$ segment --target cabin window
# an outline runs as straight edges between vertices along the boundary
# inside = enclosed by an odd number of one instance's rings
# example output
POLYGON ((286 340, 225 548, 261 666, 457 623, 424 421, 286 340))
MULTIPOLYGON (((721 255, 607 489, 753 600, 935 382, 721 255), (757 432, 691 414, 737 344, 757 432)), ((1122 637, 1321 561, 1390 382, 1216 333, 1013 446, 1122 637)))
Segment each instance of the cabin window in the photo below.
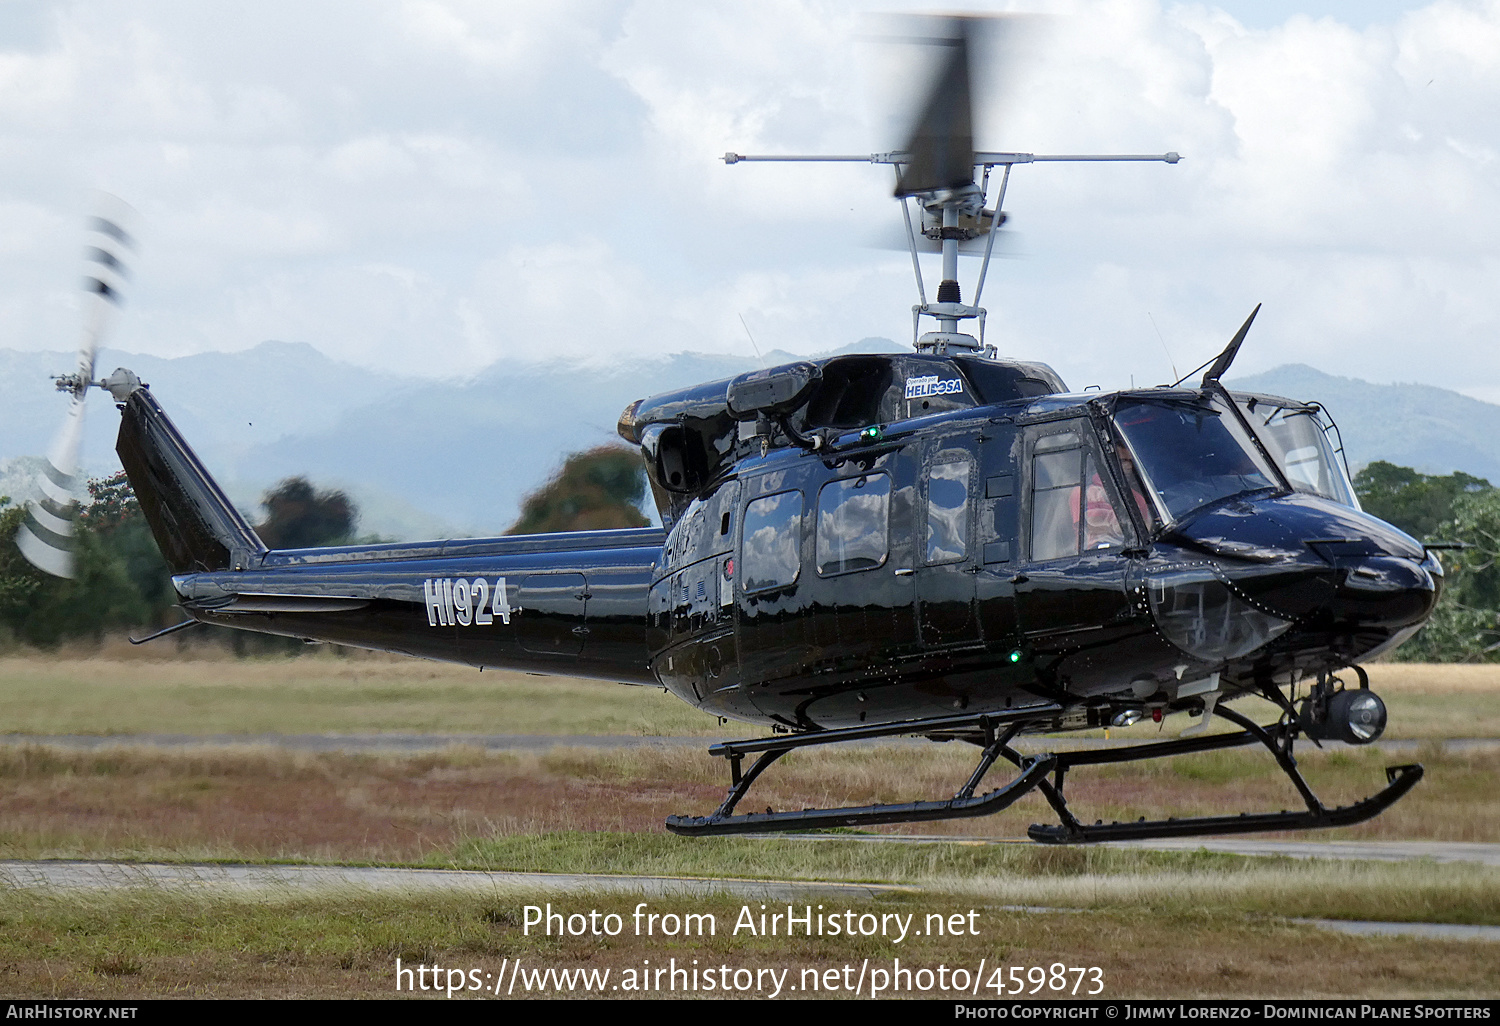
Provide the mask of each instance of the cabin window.
POLYGON ((742 579, 744 591, 748 593, 786 586, 795 582, 800 568, 801 523, 803 500, 801 491, 788 491, 758 498, 747 503, 743 524, 742 557, 742 579))
POLYGON ((1112 504, 1097 461, 1076 431, 1041 437, 1033 447, 1032 480, 1031 559, 1042 561, 1074 556, 1086 551, 1119 547, 1125 542, 1117 512, 1112 504))
POLYGON ((969 458, 956 461, 936 464, 927 471, 927 493, 928 503, 926 563, 933 564, 961 561, 966 557, 969 519, 969 483, 971 475, 972 462, 969 458))
POLYGON ((831 482, 823 486, 819 493, 816 548, 818 573, 825 576, 880 567, 888 556, 888 527, 891 480, 888 474, 876 473, 831 482))

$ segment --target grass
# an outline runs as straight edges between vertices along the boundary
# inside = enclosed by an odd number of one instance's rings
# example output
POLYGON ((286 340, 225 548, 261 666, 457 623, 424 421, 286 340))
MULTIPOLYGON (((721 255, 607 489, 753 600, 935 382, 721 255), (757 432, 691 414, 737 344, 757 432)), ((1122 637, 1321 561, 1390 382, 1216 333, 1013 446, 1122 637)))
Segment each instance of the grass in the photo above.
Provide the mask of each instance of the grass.
MULTIPOLYGON (((0 991, 30 997, 264 996, 269 997, 394 997, 394 960, 494 972, 505 958, 564 968, 638 969, 646 959, 791 970, 870 964, 1050 966, 1053 962, 1104 969, 1105 996, 1492 996, 1500 990, 1495 944, 1344 937, 1289 924, 1286 916, 1500 924, 1500 870, 1468 865, 1301 862, 1185 852, 1040 847, 1022 844, 872 844, 853 839, 677 839, 660 826, 668 812, 708 812, 724 795, 724 766, 697 747, 495 753, 459 746, 415 756, 300 752, 253 744, 166 750, 122 745, 87 751, 30 744, 0 746, 0 857, 188 861, 327 861, 543 871, 886 881, 926 889, 851 907, 880 913, 979 912, 981 937, 918 937, 899 947, 877 939, 719 937, 691 942, 658 938, 541 938, 521 934, 521 905, 536 902, 629 914, 638 899, 617 895, 306 892, 192 892, 147 888, 115 893, 0 891, 0 991), (1030 915, 1005 908, 1036 905, 1087 910, 1077 914, 1030 915)), ((386 657, 314 655, 293 660, 170 659, 107 648, 102 654, 0 658, 0 725, 11 731, 46 734, 391 732, 703 735, 737 732, 652 689, 488 672, 386 657)), ((1298 751, 1303 770, 1331 804, 1378 789, 1386 762, 1423 761, 1427 779, 1374 822, 1314 837, 1500 841, 1500 750, 1453 752, 1431 745, 1409 759, 1368 750, 1298 751)), ((1069 796, 1080 816, 1109 819, 1298 807, 1295 795, 1264 752, 1237 749, 1145 764, 1081 768, 1069 776, 1069 796)), ((891 802, 950 793, 966 777, 975 754, 967 745, 912 743, 788 755, 765 775, 745 807, 891 802)), ((1500 684, 1494 668, 1390 665, 1372 668, 1373 683, 1392 708, 1392 737, 1500 736, 1500 684)), ((997 818, 910 826, 910 832, 1021 838, 1028 823, 1051 821, 1045 803, 1031 795, 997 818)), ((654 910, 709 911, 727 926, 743 901, 651 899, 654 910)))
MULTIPOLYGON (((471 844, 516 837, 565 834, 638 835, 682 853, 737 850, 666 836, 661 822, 669 813, 708 812, 723 798, 723 766, 696 748, 556 749, 548 752, 496 753, 464 748, 406 756, 297 752, 252 746, 174 750, 116 747, 91 752, 38 746, 0 746, 0 858, 263 859, 406 862, 487 857, 471 844)), ((1238 751, 1182 757, 1175 761, 1082 769, 1070 777, 1070 798, 1081 816, 1109 819, 1293 807, 1297 799, 1267 755, 1238 751)), ((911 744, 843 752, 798 752, 782 760, 758 782, 753 807, 888 803, 951 793, 966 777, 972 755, 967 746, 911 744)), ((1319 837, 1500 841, 1500 751, 1426 754, 1427 778, 1394 808, 1364 825, 1319 833, 1319 837)), ((1328 800, 1345 802, 1382 784, 1380 753, 1310 752, 1301 765, 1328 800)), ((1022 838, 1029 823, 1053 821, 1043 800, 1029 795, 998 816, 882 829, 898 832, 1022 838)), ((744 867, 728 858, 676 870, 711 876, 740 874, 744 867)), ((550 867, 578 869, 607 864, 591 856, 550 867)))
POLYGON ((694 735, 719 732, 718 722, 657 689, 472 668, 396 657, 342 657, 320 652, 297 658, 152 660, 117 657, 0 657, 0 730, 28 734, 291 734, 358 733, 694 735))
MULTIPOLYGON (((17 733, 98 735, 156 733, 256 735, 282 733, 596 734, 718 737, 757 733, 757 728, 736 723, 726 726, 657 689, 471 668, 400 657, 319 649, 304 656, 235 659, 213 649, 139 651, 113 644, 91 652, 0 656, 0 730, 17 733)), ((1500 666, 1432 666, 1383 663, 1370 668, 1372 684, 1390 707, 1389 738, 1500 737, 1500 666)), ((1171 737, 1194 721, 1176 716, 1160 727, 1148 721, 1110 734, 1115 737, 1171 737)), ((1267 702, 1242 698, 1235 707, 1268 723, 1278 715, 1267 702)))
MULTIPOLYGON (((1387 938, 1347 938, 1287 923, 1281 910, 1224 916, 1219 909, 1133 902, 1077 914, 1028 914, 1003 907, 1006 901, 970 893, 899 894, 872 901, 824 903, 823 913, 910 917, 914 929, 898 944, 893 937, 761 936, 732 932, 745 907, 758 916, 758 902, 726 898, 641 898, 617 894, 578 894, 552 899, 555 911, 621 916, 619 936, 546 936, 524 928, 524 906, 549 900, 541 894, 500 890, 484 895, 273 892, 255 895, 140 889, 126 892, 0 893, 0 969, 8 995, 57 998, 206 997, 396 997, 395 965, 449 968, 495 978, 512 958, 529 968, 609 970, 614 982, 649 965, 787 971, 782 979, 797 988, 833 969, 840 982, 856 979, 862 965, 889 973, 898 957, 907 970, 988 966, 981 983, 991 983, 993 967, 1099 967, 1105 998, 1230 996, 1489 997, 1500 988, 1500 968, 1490 944, 1387 938), (652 912, 713 916, 714 934, 690 937, 636 936, 631 915, 642 899, 652 912), (958 916, 966 929, 960 937, 925 931, 929 916, 958 916)), ((842 995, 787 988, 782 997, 842 995)), ((933 989, 904 996, 937 996, 944 992, 933 989)), ((557 996, 555 985, 531 996, 557 996)))

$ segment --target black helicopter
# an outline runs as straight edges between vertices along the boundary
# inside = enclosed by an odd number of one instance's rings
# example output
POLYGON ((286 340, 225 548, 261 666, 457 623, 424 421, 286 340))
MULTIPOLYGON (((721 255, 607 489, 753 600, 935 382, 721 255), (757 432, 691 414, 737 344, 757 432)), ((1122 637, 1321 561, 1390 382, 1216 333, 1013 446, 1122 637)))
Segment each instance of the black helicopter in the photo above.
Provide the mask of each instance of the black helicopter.
MULTIPOLYGON (((1030 828, 1035 841, 1065 843, 1339 826, 1376 816, 1421 780, 1420 765, 1389 767, 1385 789, 1349 807, 1324 807, 1295 768, 1296 738, 1364 744, 1380 738, 1387 716, 1359 664, 1408 639, 1433 611, 1443 574, 1431 548, 1359 510, 1332 422, 1317 404, 1229 390, 1220 382, 1254 321, 1254 312, 1196 384, 1075 394, 1047 365, 998 357, 983 340, 982 267, 973 302, 964 304, 957 278, 958 250, 983 238, 987 268, 1013 166, 1064 160, 1179 160, 1177 156, 1048 156, 973 150, 968 72, 970 23, 956 22, 934 90, 904 151, 855 157, 725 157, 725 161, 833 159, 893 165, 921 300, 914 310, 914 351, 791 363, 644 399, 623 412, 618 434, 640 449, 663 528, 270 551, 220 490, 144 383, 126 369, 93 381, 98 326, 90 329, 76 372, 57 381, 72 399, 68 421, 17 541, 31 560, 54 574, 69 572, 78 428, 88 387, 109 390, 123 415, 116 449, 168 566, 186 621, 156 635, 203 623, 465 663, 661 687, 710 714, 771 726, 772 736, 711 746, 731 764, 732 789, 711 816, 670 816, 667 829, 691 836, 985 816, 1037 788, 1061 821, 1030 828), (1302 795, 1307 810, 1087 825, 1072 813, 1063 793, 1070 768, 1256 744, 1265 746, 1302 795), (953 797, 905 804, 738 814, 733 809, 766 767, 792 749, 898 735, 968 741, 981 750, 973 774, 953 797), (1011 746, 1017 736, 1104 727, 1186 713, 1199 721, 1172 741, 1024 755, 1011 746), (943 252, 943 279, 928 303, 916 252, 930 242, 943 252), (1229 706, 1244 695, 1261 695, 1282 710, 1279 721, 1262 726, 1229 706), (1004 787, 978 794, 983 776, 1002 758, 1018 771, 1004 787), (999 169, 997 201, 986 210, 992 170, 999 169), (938 330, 916 335, 922 316, 936 318, 938 330), (1215 716, 1236 729, 1208 733, 1215 716), (976 319, 978 338, 958 329, 976 319)), ((100 311, 115 303, 128 234, 101 218, 90 289, 100 311)))

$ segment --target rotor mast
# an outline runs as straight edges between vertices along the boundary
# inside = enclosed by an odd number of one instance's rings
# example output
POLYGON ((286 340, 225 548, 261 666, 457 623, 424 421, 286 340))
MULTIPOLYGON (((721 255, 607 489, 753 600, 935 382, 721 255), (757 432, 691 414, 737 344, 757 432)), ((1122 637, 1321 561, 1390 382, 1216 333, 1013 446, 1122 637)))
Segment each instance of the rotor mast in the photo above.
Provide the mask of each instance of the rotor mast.
POLYGON ((1015 164, 1049 162, 1179 162, 1180 154, 1038 154, 974 150, 969 49, 977 18, 945 19, 939 31, 912 41, 938 47, 944 52, 934 83, 903 150, 865 155, 746 155, 730 152, 722 157, 727 165, 748 161, 807 162, 855 162, 893 165, 896 177, 895 197, 902 201, 919 302, 913 306, 913 346, 920 352, 985 351, 984 333, 985 309, 979 305, 997 231, 1005 219, 1003 204, 1011 170, 1015 164), (934 303, 927 300, 909 202, 915 198, 922 237, 940 243, 942 274, 934 303), (988 236, 971 304, 964 304, 958 277, 959 245, 983 235, 988 236), (985 204, 992 170, 1003 166, 994 209, 988 211, 985 204), (978 337, 959 330, 965 320, 978 320, 978 337), (923 315, 937 320, 937 331, 920 332, 923 315))
MULTIPOLYGON (((951 349, 983 351, 986 309, 979 304, 991 258, 996 232, 1005 219, 1003 204, 1012 167, 1018 164, 1100 162, 1162 162, 1175 165, 1182 159, 1176 151, 1157 154, 1041 154, 976 150, 968 167, 970 182, 959 187, 902 192, 898 184, 897 198, 901 199, 919 300, 913 307, 913 346, 919 351, 946 352, 951 349), (941 241, 942 273, 935 302, 928 302, 918 257, 918 242, 907 199, 916 198, 924 237, 941 241), (971 304, 964 304, 958 276, 959 245, 981 235, 987 236, 971 304), (985 208, 987 188, 992 169, 1003 168, 993 210, 985 208), (978 321, 978 337, 959 331, 962 320, 978 321), (921 317, 935 318, 938 330, 920 333, 921 317), (982 172, 982 186, 972 182, 982 172)), ((722 159, 727 164, 746 162, 843 162, 893 165, 899 184, 915 159, 910 150, 858 155, 758 155, 727 152, 722 159)))

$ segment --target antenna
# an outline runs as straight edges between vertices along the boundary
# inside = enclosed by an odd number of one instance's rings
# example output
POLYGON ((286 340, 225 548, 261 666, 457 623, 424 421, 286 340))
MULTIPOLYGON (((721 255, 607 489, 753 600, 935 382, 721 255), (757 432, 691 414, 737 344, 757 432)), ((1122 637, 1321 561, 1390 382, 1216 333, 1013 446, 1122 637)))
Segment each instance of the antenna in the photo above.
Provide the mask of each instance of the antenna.
POLYGON ((740 320, 759 362, 761 362, 763 368, 767 366, 763 356, 760 351, 741 312, 738 316, 740 320))
POLYGON ((1179 376, 1175 366, 1175 362, 1165 341, 1157 325, 1151 312, 1148 310, 1148 318, 1151 322, 1165 353, 1168 357, 1171 368, 1175 379, 1179 381, 1182 380, 1179 376))

